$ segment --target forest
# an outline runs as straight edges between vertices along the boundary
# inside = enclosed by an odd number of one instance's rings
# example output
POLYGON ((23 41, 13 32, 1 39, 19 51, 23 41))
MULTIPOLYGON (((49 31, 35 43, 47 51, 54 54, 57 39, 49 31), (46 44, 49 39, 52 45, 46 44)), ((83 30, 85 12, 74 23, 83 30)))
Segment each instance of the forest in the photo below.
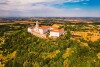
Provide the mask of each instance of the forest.
POLYGON ((94 42, 90 41, 81 40, 81 42, 78 42, 69 38, 71 37, 70 30, 81 30, 81 25, 73 27, 69 26, 64 26, 65 30, 67 31, 66 34, 56 39, 48 38, 50 39, 43 39, 35 36, 27 32, 27 25, 21 25, 17 24, 15 25, 10 25, 0 26, 0 30, 3 30, 1 31, 0 32, 0 37, 4 39, 4 43, 2 44, 0 44, 0 53, 4 58, 0 58, 2 60, 1 64, 3 65, 4 63, 4 67, 100 67, 100 40, 94 42), (87 43, 87 46, 84 46, 84 44, 82 44, 82 41, 87 43), (8 31, 5 33, 3 32, 8 31), (11 32, 8 32, 9 31, 11 32))

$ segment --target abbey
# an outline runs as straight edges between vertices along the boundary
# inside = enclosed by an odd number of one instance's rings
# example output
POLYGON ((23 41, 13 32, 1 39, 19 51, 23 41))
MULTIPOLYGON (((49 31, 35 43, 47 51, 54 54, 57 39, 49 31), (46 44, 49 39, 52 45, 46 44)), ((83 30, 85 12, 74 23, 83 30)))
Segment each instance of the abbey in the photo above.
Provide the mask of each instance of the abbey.
POLYGON ((30 26, 32 27, 28 27, 28 32, 36 36, 45 38, 50 37, 58 37, 62 35, 63 33, 64 35, 64 28, 58 29, 59 26, 56 24, 55 24, 51 26, 46 26, 42 25, 44 26, 39 26, 39 22, 37 21, 35 26, 34 27, 30 26), (49 34, 48 35, 48 33, 49 33, 49 34))

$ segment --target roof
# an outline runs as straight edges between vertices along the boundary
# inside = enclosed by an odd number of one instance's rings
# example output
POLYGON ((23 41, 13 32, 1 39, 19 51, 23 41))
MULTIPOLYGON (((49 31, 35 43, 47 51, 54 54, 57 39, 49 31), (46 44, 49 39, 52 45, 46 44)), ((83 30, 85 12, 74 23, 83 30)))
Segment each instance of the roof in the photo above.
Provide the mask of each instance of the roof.
POLYGON ((61 24, 55 24, 51 26, 54 27, 59 28, 60 25, 61 27, 61 24))
POLYGON ((45 30, 43 29, 51 28, 51 26, 42 26, 38 28, 45 30))
POLYGON ((50 32, 61 32, 65 29, 63 28, 61 29, 54 29, 50 32))

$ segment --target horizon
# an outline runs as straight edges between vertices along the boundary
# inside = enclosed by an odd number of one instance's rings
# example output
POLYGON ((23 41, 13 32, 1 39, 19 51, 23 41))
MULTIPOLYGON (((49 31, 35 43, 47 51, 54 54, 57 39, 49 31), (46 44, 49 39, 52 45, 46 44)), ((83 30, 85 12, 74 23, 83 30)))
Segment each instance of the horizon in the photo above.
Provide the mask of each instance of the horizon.
POLYGON ((19 16, 20 17, 12 16, 7 16, 3 17, 0 17, 1 18, 100 18, 100 17, 76 17, 78 16, 74 17, 68 17, 64 16, 66 17, 59 17, 61 16, 56 17, 58 16, 52 17, 54 16, 42 17, 43 16, 31 17, 32 16, 29 17, 25 16, 27 17, 23 17, 19 16))
POLYGON ((4 1, 0 1, 0 17, 98 17, 96 18, 100 17, 100 1, 96 0, 49 0, 51 1, 45 0, 36 0, 38 1, 34 0, 2 0, 4 1))

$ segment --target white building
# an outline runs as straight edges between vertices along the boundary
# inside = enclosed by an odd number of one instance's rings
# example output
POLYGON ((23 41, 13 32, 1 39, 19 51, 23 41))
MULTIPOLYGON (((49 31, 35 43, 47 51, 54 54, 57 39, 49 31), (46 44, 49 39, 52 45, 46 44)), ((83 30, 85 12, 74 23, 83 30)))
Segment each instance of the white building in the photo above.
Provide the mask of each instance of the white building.
POLYGON ((50 26, 43 26, 39 28, 39 30, 40 34, 44 34, 50 30, 50 26))
POLYGON ((48 31, 50 30, 50 26, 41 26, 40 28, 38 22, 36 22, 36 27, 35 25, 34 32, 36 32, 42 34, 44 34, 48 31))
POLYGON ((38 22, 36 22, 36 26, 34 27, 30 27, 28 28, 28 32, 32 34, 34 35, 35 33, 36 36, 36 32, 39 36, 39 34, 43 35, 47 32, 50 31, 50 37, 58 37, 64 33, 64 29, 63 28, 61 29, 55 28, 57 27, 47 26, 41 26, 40 28, 38 22), (34 33, 34 34, 33 34, 33 33, 34 33))
POLYGON ((57 37, 61 36, 64 32, 64 31, 63 27, 62 29, 57 29, 50 31, 50 37, 57 37))
POLYGON ((31 33, 32 33, 33 29, 33 27, 28 27, 28 32, 31 33))

